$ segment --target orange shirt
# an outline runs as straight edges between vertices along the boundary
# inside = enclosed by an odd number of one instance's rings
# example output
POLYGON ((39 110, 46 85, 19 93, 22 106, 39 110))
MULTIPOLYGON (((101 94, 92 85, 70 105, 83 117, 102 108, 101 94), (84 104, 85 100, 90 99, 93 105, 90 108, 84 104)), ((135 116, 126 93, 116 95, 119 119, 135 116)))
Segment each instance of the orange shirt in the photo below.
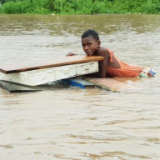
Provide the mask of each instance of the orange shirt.
POLYGON ((108 49, 106 50, 109 52, 110 56, 110 62, 113 62, 113 56, 119 64, 120 65, 120 69, 113 68, 109 67, 107 67, 107 74, 108 74, 112 77, 136 77, 142 72, 143 68, 141 66, 135 65, 127 64, 117 59, 113 52, 108 49))

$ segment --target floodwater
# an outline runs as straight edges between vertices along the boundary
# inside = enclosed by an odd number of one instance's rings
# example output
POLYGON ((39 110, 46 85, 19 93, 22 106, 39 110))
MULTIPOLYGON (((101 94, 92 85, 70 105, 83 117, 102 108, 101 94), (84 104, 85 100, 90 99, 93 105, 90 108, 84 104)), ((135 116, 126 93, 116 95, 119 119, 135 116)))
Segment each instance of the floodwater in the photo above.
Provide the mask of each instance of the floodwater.
MULTIPOLYGON (((160 160, 160 78, 158 76, 154 78, 131 79, 126 82, 136 86, 136 89, 117 93, 101 90, 97 88, 93 89, 63 88, 38 92, 20 93, 10 93, 0 87, 0 159, 5 160, 71 160, 160 160)), ((80 37, 83 32, 90 28, 96 29, 99 33, 103 46, 110 48, 118 58, 126 62, 150 67, 157 71, 158 75, 160 74, 160 15, 106 15, 78 16, 70 16, 10 15, 0 15, 0 63, 14 63, 26 61, 36 61, 44 59, 54 59, 58 57, 63 57, 69 52, 84 54, 82 50, 80 37)))

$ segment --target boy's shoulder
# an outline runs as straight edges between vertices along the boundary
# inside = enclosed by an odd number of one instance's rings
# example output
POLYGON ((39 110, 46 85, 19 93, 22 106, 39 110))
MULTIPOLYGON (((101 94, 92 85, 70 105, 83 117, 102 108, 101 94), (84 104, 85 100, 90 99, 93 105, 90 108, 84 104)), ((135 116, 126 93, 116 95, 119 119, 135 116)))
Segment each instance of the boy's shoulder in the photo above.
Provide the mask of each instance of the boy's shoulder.
POLYGON ((101 47, 100 47, 98 51, 98 54, 101 55, 106 55, 107 54, 108 55, 109 54, 107 48, 101 47))

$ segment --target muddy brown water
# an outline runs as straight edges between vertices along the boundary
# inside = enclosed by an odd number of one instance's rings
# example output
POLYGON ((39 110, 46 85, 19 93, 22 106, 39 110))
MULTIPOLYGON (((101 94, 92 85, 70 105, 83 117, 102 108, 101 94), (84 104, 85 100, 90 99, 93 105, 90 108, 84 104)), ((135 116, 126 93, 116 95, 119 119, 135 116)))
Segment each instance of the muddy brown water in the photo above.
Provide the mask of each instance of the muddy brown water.
MULTIPOLYGON (((37 160, 97 160, 160 160, 160 77, 153 78, 130 80, 126 82, 138 87, 136 89, 117 93, 101 90, 97 88, 93 89, 63 88, 30 93, 10 93, 0 87, 0 159, 5 160, 26 160, 30 159, 37 160)), ((113 50, 116 56, 120 59, 126 62, 151 67, 159 74, 160 70, 160 15, 103 15, 81 16, 64 16, 16 15, 4 15, 0 14, 0 63, 14 63, 26 61, 36 61, 44 59, 52 59, 65 56, 69 51, 80 54, 84 54, 82 50, 80 37, 83 32, 90 28, 96 29, 99 33, 103 45, 113 50)))

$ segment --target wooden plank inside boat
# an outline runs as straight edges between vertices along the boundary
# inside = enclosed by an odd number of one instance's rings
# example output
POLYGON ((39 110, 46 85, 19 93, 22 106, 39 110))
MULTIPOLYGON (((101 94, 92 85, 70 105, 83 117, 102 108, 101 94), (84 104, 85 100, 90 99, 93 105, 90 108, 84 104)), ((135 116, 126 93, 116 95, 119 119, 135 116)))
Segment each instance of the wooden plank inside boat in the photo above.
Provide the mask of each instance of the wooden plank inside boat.
POLYGON ((99 87, 110 91, 117 92, 127 90, 136 89, 137 87, 133 85, 128 84, 123 82, 121 82, 113 78, 96 78, 88 77, 84 77, 84 79, 94 84, 99 87))

